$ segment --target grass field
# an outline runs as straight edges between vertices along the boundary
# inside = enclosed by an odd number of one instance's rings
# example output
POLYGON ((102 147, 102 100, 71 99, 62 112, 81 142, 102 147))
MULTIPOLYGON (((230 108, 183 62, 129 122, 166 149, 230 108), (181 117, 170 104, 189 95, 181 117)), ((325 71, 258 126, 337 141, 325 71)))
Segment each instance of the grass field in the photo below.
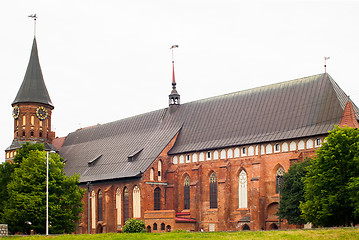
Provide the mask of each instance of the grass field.
POLYGON ((192 233, 182 232, 160 233, 139 233, 135 234, 115 233, 98 234, 88 235, 68 235, 44 236, 38 235, 34 236, 20 237, 14 236, 4 237, 4 239, 19 239, 28 240, 32 239, 37 240, 47 239, 62 240, 68 239, 73 240, 83 239, 100 240, 100 239, 111 240, 121 239, 128 240, 137 240, 142 239, 146 240, 167 239, 204 239, 208 240, 213 239, 213 240, 230 239, 272 239, 270 240, 295 239, 301 240, 308 239, 343 239, 347 240, 354 239, 359 239, 359 228, 336 228, 332 229, 319 229, 309 230, 265 231, 252 231, 230 232, 208 232, 202 233, 198 232, 192 233))

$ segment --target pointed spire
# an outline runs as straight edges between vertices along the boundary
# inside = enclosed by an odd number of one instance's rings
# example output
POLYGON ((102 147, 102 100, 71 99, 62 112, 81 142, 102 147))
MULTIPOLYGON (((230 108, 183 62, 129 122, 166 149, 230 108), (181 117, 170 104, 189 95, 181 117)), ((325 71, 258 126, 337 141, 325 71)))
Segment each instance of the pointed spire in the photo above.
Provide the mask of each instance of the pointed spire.
POLYGON ((175 74, 174 63, 173 49, 176 48, 178 48, 178 45, 174 45, 170 48, 172 51, 172 85, 172 90, 170 95, 169 96, 169 105, 179 105, 180 103, 180 96, 177 91, 176 88, 175 74))
POLYGON ((338 126, 341 127, 347 126, 348 127, 359 128, 359 124, 354 111, 353 106, 351 100, 347 101, 345 108, 344 107, 342 118, 338 126))
POLYGON ((44 81, 38 56, 38 51, 37 46, 36 37, 34 37, 31 53, 27 69, 21 86, 14 101, 13 100, 12 106, 18 103, 30 102, 33 103, 42 103, 53 107, 53 106, 44 81))

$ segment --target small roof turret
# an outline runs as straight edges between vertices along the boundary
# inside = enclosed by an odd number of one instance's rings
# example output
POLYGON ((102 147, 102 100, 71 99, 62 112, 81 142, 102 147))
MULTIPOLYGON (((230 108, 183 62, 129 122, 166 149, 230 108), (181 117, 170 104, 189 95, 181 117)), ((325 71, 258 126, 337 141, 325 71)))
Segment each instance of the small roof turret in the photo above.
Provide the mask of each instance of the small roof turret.
POLYGON ((23 103, 27 102, 36 103, 40 103, 48 105, 53 107, 53 105, 47 90, 43 77, 39 61, 38 54, 36 38, 34 37, 30 58, 26 72, 21 86, 14 101, 13 100, 12 106, 18 103, 23 103))
POLYGON ((173 67, 172 76, 172 90, 170 95, 169 96, 169 105, 180 105, 180 96, 177 91, 176 88, 175 74, 174 67, 174 61, 173 52, 173 48, 178 48, 178 45, 174 45, 170 48, 172 51, 172 69, 173 67))

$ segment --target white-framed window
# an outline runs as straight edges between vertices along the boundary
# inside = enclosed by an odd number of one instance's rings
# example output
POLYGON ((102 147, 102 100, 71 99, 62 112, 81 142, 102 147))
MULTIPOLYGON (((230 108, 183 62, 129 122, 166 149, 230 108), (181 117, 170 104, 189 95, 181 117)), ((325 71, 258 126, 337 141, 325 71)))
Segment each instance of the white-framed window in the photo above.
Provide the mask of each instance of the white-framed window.
POLYGON ((251 146, 249 147, 248 148, 248 156, 253 156, 254 154, 254 148, 255 147, 251 146))
POLYGON ((220 158, 222 159, 226 159, 226 151, 223 149, 221 152, 220 158))
POLYGON ((282 152, 287 152, 288 150, 288 143, 286 142, 285 141, 282 145, 282 152))
POLYGON ((247 208, 247 204, 248 200, 247 195, 247 173, 243 170, 242 170, 239 175, 239 208, 247 208))
POLYGON ((135 186, 133 190, 133 217, 136 218, 140 218, 141 216, 141 208, 140 199, 141 201, 140 196, 140 190, 138 186, 135 186))
POLYGON ((173 158, 173 164, 178 164, 178 158, 179 157, 175 156, 173 158))
POLYGON ((305 144, 303 140, 301 140, 300 142, 299 140, 298 146, 298 150, 303 150, 305 148, 305 144))
POLYGON ((204 154, 202 151, 199 155, 199 161, 204 161, 204 154))
POLYGON ((293 151, 297 149, 296 143, 293 141, 290 143, 290 151, 293 151))
POLYGON ((213 159, 216 160, 220 157, 219 156, 218 151, 214 151, 213 155, 213 159))
POLYGON ((234 156, 235 158, 240 157, 240 151, 238 147, 237 146, 234 150, 234 156))
POLYGON ((280 152, 280 146, 277 142, 274 146, 274 152, 280 152))
POLYGON ((186 156, 186 163, 190 163, 190 155, 188 153, 186 156))
POLYGON ((150 180, 153 181, 154 181, 154 170, 152 167, 150 170, 150 180))
POLYGON ((267 144, 266 149, 266 154, 271 154, 273 150, 272 149, 272 145, 271 144, 267 144))
POLYGON ((242 147, 242 150, 241 148, 242 151, 241 150, 242 155, 242 156, 246 156, 247 154, 246 147, 242 147))
POLYGON ((233 158, 233 150, 231 148, 227 150, 227 154, 228 158, 233 158))
POLYGON ((306 143, 306 148, 309 149, 313 148, 313 140, 312 139, 308 139, 306 143))
POLYGON ((161 181, 162 179, 162 162, 160 159, 158 162, 158 181, 161 181))
POLYGON ((96 195, 94 189, 91 194, 91 228, 94 229, 96 228, 96 195))
POLYGON ((192 160, 193 162, 197 162, 198 160, 197 155, 195 152, 192 156, 192 160))
POLYGON ((184 163, 184 156, 182 155, 180 155, 179 162, 180 164, 184 163))
POLYGON ((122 212, 121 207, 122 207, 121 196, 121 192, 119 188, 116 189, 116 194, 115 198, 116 202, 116 211, 117 215, 116 218, 117 228, 119 229, 121 226, 121 210, 122 212))
POLYGON ((211 160, 211 152, 209 150, 207 153, 207 160, 211 160))
POLYGON ((318 137, 315 141, 315 147, 320 147, 321 145, 321 139, 319 138, 318 137))

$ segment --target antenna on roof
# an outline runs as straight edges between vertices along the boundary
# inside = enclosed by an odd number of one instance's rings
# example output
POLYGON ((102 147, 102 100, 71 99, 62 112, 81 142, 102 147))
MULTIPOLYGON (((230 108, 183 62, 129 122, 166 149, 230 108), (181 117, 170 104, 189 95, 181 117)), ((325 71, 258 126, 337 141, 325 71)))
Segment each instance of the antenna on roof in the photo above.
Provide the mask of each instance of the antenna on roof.
POLYGON ((27 17, 29 17, 34 19, 34 36, 36 36, 36 21, 37 17, 36 14, 32 14, 27 17))
POLYGON ((326 74, 326 60, 329 60, 331 58, 329 57, 324 57, 324 69, 326 74))

